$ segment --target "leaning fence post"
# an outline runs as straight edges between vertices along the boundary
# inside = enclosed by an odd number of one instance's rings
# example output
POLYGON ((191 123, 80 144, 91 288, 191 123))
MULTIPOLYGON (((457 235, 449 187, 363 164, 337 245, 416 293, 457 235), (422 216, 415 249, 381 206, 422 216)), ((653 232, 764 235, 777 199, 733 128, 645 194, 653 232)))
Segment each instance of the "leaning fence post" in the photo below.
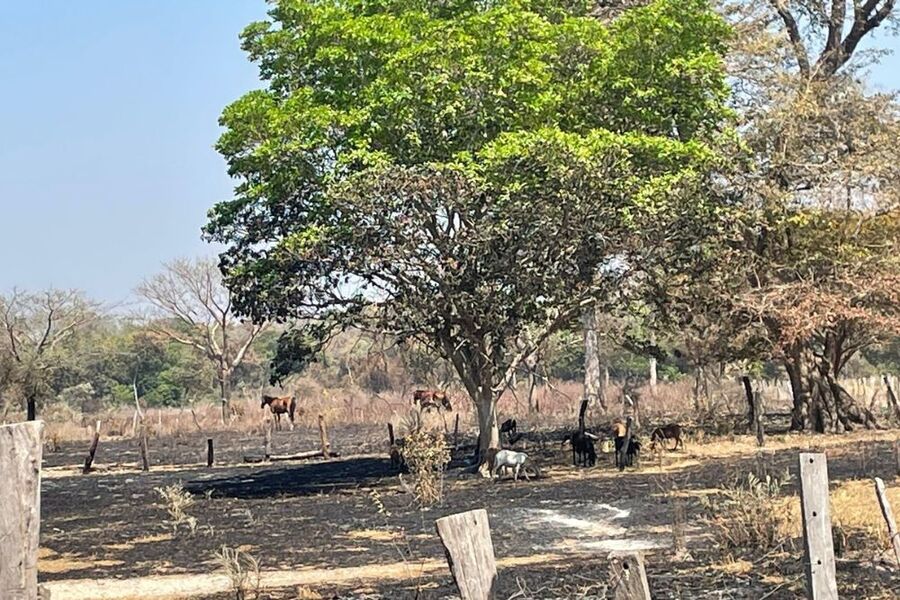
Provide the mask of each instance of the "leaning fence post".
POLYGON ((610 579, 609 588, 612 593, 613 600, 651 600, 649 586, 641 553, 633 552, 615 553, 610 555, 610 579))
POLYGON ((441 518, 436 521, 436 528, 444 547, 450 569, 462 600, 494 600, 495 590, 497 575, 496 565, 487 513, 483 508, 441 518))
POLYGON ((95 426, 95 428, 88 454, 85 460, 85 463, 83 469, 83 474, 86 474, 90 472, 92 468, 92 464, 98 447, 100 435, 101 421, 97 419, 95 426))
POLYGON ((898 532, 890 503, 887 496, 884 481, 876 476, 875 481, 876 492, 882 513, 886 523, 890 540, 892 544, 898 567, 900 567, 900 532, 898 532))
POLYGON ((11 600, 34 600, 38 599, 37 560, 39 541, 40 509, 40 480, 42 453, 42 436, 43 424, 40 420, 0 426, 0 505, 2 509, 0 516, 0 598, 11 600))
POLYGON ((828 485, 827 459, 825 453, 801 453, 799 457, 800 469, 801 499, 807 582, 807 597, 811 600, 838 600, 832 533, 830 518, 830 505, 828 485))

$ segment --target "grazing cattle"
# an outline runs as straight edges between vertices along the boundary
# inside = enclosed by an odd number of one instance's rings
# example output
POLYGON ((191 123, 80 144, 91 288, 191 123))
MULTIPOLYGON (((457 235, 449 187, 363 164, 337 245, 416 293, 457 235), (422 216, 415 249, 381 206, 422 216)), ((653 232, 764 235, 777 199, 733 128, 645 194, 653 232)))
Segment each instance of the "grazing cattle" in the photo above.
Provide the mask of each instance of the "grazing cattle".
POLYGON ((565 436, 562 443, 563 448, 567 442, 572 444, 573 465, 578 466, 580 460, 582 466, 593 466, 596 462, 596 452, 594 442, 599 438, 593 434, 577 430, 565 436))
POLYGON ((638 460, 642 445, 638 438, 634 437, 630 438, 627 448, 623 449, 625 438, 617 438, 616 464, 620 471, 627 466, 634 466, 637 458, 638 460))
POLYGON ((261 409, 268 405, 275 418, 276 430, 280 430, 281 426, 280 423, 282 415, 287 414, 289 418, 291 428, 293 428, 294 422, 294 417, 296 409, 296 399, 294 395, 277 397, 276 396, 262 395, 261 409))
POLYGON ((651 448, 655 448, 658 443, 665 447, 665 440, 675 440, 675 446, 671 450, 677 450, 680 444, 683 450, 684 445, 682 437, 682 427, 678 424, 672 423, 654 429, 651 434, 651 448))
POLYGON ((512 468, 514 471, 514 481, 516 481, 521 470, 527 481, 529 479, 528 474, 523 468, 524 464, 528 457, 525 453, 508 450, 500 450, 493 456, 493 474, 499 478, 499 473, 501 468, 505 469, 512 468))
POLYGON ((419 407, 423 411, 432 408, 438 410, 452 411, 452 406, 448 395, 446 392, 435 390, 415 390, 413 394, 413 404, 419 407))

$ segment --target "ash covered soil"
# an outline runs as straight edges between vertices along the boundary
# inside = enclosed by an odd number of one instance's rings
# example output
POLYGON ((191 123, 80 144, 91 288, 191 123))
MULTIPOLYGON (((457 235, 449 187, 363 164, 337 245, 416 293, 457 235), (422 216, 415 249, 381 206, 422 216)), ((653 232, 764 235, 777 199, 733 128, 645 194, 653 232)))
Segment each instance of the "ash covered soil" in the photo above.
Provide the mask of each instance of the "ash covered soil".
MULTIPOLYGON (((763 458, 753 454, 711 458, 684 451, 645 455, 639 468, 617 472, 609 455, 601 455, 595 468, 572 467, 571 453, 559 449, 560 431, 527 435, 525 450, 542 471, 530 481, 490 481, 479 478, 463 463, 471 449, 460 447, 446 476, 442 506, 420 510, 409 491, 409 477, 400 478, 388 459, 382 427, 335 427, 329 434, 339 459, 247 464, 262 456, 262 438, 235 434, 215 434, 216 467, 206 468, 206 435, 150 440, 151 471, 143 474, 135 439, 102 440, 92 474, 80 475, 87 444, 64 444, 57 453, 45 453, 42 505, 40 578, 57 598, 234 598, 223 586, 215 553, 224 545, 249 552, 260 561, 264 585, 259 598, 453 598, 455 590, 433 522, 441 516, 477 508, 487 509, 499 569, 497 598, 604 598, 611 550, 644 550, 653 598, 802 598, 802 549, 796 548, 781 557, 762 557, 743 570, 715 549, 701 518, 703 510, 698 492, 720 487, 752 471, 796 471, 797 448, 767 451, 763 458), (186 511, 198 520, 193 532, 183 525, 176 532, 156 489, 181 483, 195 501, 186 511), (673 488, 683 495, 684 533, 691 559, 672 555, 673 488)), ((890 480, 896 468, 890 439, 862 443, 853 438, 828 450, 830 481, 878 475, 890 480)), ((841 589, 854 598, 900 598, 897 575, 856 560, 838 564, 841 589)), ((318 430, 301 427, 273 434, 272 454, 287 454, 318 448, 318 430)), ((817 439, 797 437, 795 447, 806 447, 817 439)))

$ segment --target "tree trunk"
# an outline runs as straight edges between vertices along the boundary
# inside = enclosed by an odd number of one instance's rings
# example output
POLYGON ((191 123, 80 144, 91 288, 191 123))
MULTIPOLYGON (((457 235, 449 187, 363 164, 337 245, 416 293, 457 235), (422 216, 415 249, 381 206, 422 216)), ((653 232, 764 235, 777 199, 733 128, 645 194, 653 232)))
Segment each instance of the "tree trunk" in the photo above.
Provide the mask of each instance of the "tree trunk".
POLYGON ((784 366, 790 382, 793 400, 791 430, 795 431, 812 430, 810 411, 810 391, 806 384, 805 369, 799 350, 795 349, 784 359, 784 366))
MULTIPOLYGON (((810 356, 804 356, 796 349, 784 362, 791 384, 794 403, 792 418, 792 429, 810 431, 821 433, 841 433, 852 430, 859 425, 867 429, 876 429, 877 423, 873 414, 864 406, 857 402, 837 381, 838 373, 833 369, 831 360, 821 357, 814 359, 810 356)), ((825 356, 833 356, 834 352, 826 352, 825 356)), ((838 364, 843 364, 847 360, 840 360, 838 364)))
POLYGON ((220 370, 220 379, 219 377, 221 398, 223 424, 227 424, 230 416, 231 373, 225 369, 220 370))
POLYGON ((596 307, 587 307, 582 316, 584 335, 585 360, 584 367, 584 396, 590 403, 599 403, 602 409, 606 409, 605 400, 601 395, 601 371, 600 352, 597 331, 596 307))
POLYGON ((476 402, 479 431, 478 454, 480 465, 483 469, 486 460, 490 455, 490 450, 496 450, 500 448, 500 438, 496 410, 496 399, 489 386, 485 386, 481 390, 476 402))
POLYGON ((657 369, 657 359, 654 357, 650 357, 649 362, 649 382, 651 389, 655 389, 657 385, 658 380, 657 369))
POLYGON ((529 368, 527 380, 527 401, 529 414, 536 412, 534 402, 534 395, 536 384, 536 378, 535 371, 529 368))
POLYGON ((36 410, 36 395, 29 393, 26 399, 27 407, 27 421, 32 421, 36 420, 37 413, 36 410))

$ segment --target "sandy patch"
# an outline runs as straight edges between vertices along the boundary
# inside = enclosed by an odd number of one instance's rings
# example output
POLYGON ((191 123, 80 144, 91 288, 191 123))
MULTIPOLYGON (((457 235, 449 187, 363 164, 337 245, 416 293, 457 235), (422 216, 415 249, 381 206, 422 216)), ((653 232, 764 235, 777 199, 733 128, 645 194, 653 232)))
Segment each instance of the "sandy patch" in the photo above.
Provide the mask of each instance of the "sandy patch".
MULTIPOLYGON (((70 580, 50 582, 43 584, 50 590, 53 600, 175 600, 226 592, 231 588, 227 576, 220 574, 204 574, 200 575, 174 575, 115 580, 70 580)), ((320 569, 312 567, 261 573, 261 589, 271 589, 304 586, 314 588, 319 585, 351 584, 358 581, 372 580, 387 581, 402 581, 440 574, 449 575, 446 560, 427 559, 419 562, 413 561, 329 569, 320 569)), ((510 557, 498 560, 498 568, 551 563, 566 559, 560 554, 537 554, 532 556, 510 557)))

